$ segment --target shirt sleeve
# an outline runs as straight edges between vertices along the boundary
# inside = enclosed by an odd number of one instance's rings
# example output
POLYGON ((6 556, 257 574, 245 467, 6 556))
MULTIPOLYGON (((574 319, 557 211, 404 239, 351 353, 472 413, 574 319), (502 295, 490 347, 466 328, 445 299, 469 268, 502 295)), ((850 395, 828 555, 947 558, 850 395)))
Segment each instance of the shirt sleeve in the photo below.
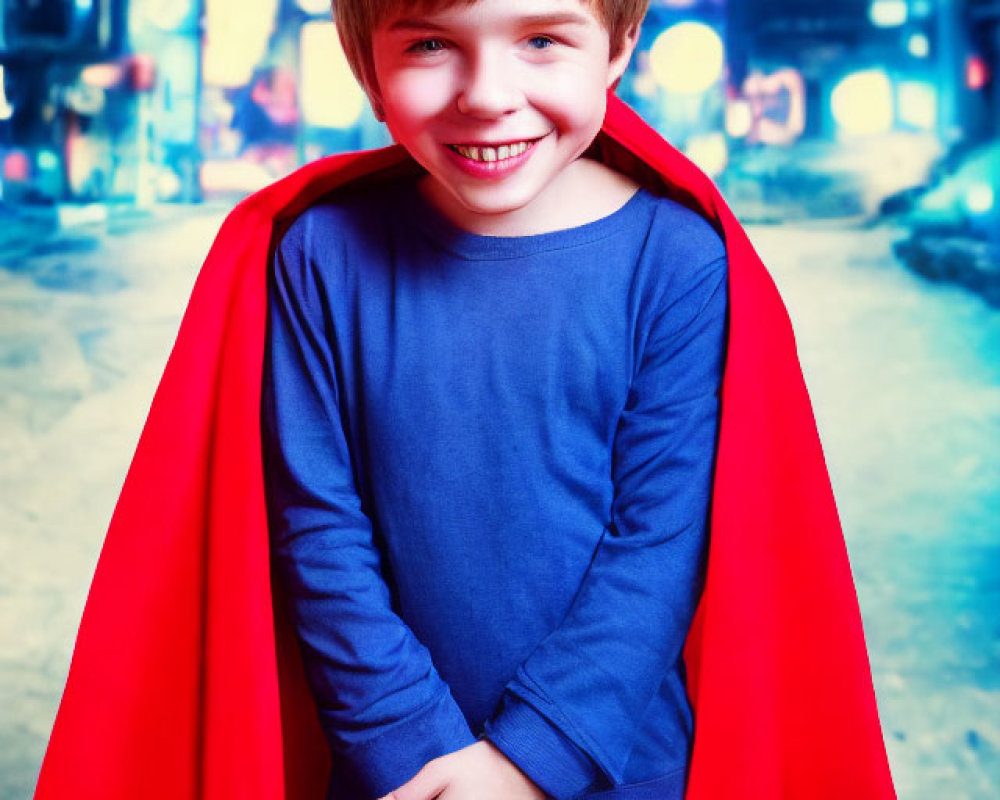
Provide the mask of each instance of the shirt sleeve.
POLYGON ((576 797, 594 784, 619 786, 640 722, 668 672, 678 663, 701 590, 726 337, 727 261, 724 256, 694 271, 684 290, 660 306, 651 324, 615 435, 612 465, 615 493, 609 522, 566 616, 517 669, 483 733, 549 795, 559 800, 576 797))
POLYGON ((273 563, 300 641, 307 677, 318 708, 319 718, 336 761, 351 773, 347 780, 370 798, 382 796, 409 780, 428 761, 476 742, 448 686, 437 673, 428 650, 393 610, 369 516, 363 511, 341 416, 336 367, 321 289, 311 261, 293 247, 278 247, 269 294, 269 328, 262 405, 262 425, 273 563))

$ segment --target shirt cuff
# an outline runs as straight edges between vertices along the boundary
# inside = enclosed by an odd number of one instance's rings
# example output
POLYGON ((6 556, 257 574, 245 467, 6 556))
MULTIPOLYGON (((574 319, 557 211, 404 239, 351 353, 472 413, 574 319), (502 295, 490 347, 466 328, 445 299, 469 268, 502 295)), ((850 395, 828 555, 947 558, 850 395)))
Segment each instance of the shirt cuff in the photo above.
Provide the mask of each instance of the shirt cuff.
POLYGON ((334 770, 346 767, 350 774, 349 783, 366 797, 375 798, 383 797, 410 780, 429 761, 476 743, 477 739, 472 733, 464 716, 449 693, 445 694, 430 706, 418 713, 390 726, 371 739, 353 743, 344 750, 336 747, 334 770), (342 753, 343 762, 336 756, 337 752, 342 753))
POLYGON ((505 692, 496 713, 486 721, 481 737, 489 740, 501 751, 547 795, 556 800, 571 800, 585 792, 601 776, 601 772, 589 756, 529 704, 509 692, 505 692))

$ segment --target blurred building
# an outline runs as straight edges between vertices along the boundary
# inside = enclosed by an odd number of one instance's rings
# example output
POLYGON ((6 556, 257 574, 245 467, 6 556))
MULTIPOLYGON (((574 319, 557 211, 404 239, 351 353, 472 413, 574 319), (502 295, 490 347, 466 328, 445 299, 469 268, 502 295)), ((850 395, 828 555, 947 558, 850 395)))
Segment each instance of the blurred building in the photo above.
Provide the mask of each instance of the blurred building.
POLYGON ((125 54, 125 0, 96 3, 67 0, 4 0, 0 46, 3 96, 0 106, 0 150, 4 194, 7 199, 47 200, 73 195, 101 194, 108 188, 102 182, 110 170, 85 170, 83 161, 113 161, 112 145, 131 115, 125 95, 132 77, 132 65, 124 60, 102 75, 95 85, 78 80, 86 66, 125 54), (80 143, 90 140, 89 153, 80 143))
POLYGON ((933 130, 947 143, 965 137, 980 139, 997 133, 996 82, 991 80, 996 63, 996 33, 997 3, 990 0, 838 0, 837 4, 818 0, 756 0, 732 5, 729 13, 733 29, 729 53, 735 82, 743 81, 749 73, 791 67, 803 74, 807 95, 806 134, 834 136, 845 129, 877 132, 890 129, 933 130), (866 103, 847 104, 855 114, 838 116, 837 90, 844 80, 864 71, 872 73, 868 83, 854 84, 867 88, 866 103))
POLYGON ((737 199, 756 193, 764 206, 781 205, 782 194, 819 198, 828 213, 874 213, 889 196, 931 180, 937 164, 951 152, 986 141, 997 134, 996 23, 998 3, 987 0, 783 0, 757 0, 729 5, 730 106, 727 127, 736 152, 726 185, 737 199))

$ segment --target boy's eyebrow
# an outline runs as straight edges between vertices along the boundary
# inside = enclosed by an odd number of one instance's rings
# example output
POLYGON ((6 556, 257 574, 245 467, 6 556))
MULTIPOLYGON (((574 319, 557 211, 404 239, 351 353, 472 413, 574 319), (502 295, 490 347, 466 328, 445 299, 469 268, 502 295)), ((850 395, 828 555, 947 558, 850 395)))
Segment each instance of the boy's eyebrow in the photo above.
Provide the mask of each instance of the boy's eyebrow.
POLYGON ((519 23, 529 27, 553 25, 551 26, 572 24, 570 25, 587 26, 590 22, 587 16, 571 11, 546 14, 530 15, 519 19, 519 23))
MULTIPOLYGON (((559 12, 548 14, 529 15, 517 19, 517 25, 525 27, 572 25, 585 26, 589 24, 588 17, 574 12, 559 12)), ((389 27, 389 31, 404 30, 428 30, 442 32, 448 29, 427 19, 406 17, 395 20, 389 27)))

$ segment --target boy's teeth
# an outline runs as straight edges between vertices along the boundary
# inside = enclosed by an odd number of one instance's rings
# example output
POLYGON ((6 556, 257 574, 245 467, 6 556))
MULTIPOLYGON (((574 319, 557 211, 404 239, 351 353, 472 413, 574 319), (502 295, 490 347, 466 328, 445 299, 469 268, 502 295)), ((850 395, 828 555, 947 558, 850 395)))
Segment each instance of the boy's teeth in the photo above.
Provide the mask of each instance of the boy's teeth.
POLYGON ((485 146, 481 147, 473 146, 467 147, 454 145, 455 150, 465 157, 474 160, 484 162, 494 162, 504 160, 521 154, 527 150, 530 145, 527 141, 496 147, 485 146))

